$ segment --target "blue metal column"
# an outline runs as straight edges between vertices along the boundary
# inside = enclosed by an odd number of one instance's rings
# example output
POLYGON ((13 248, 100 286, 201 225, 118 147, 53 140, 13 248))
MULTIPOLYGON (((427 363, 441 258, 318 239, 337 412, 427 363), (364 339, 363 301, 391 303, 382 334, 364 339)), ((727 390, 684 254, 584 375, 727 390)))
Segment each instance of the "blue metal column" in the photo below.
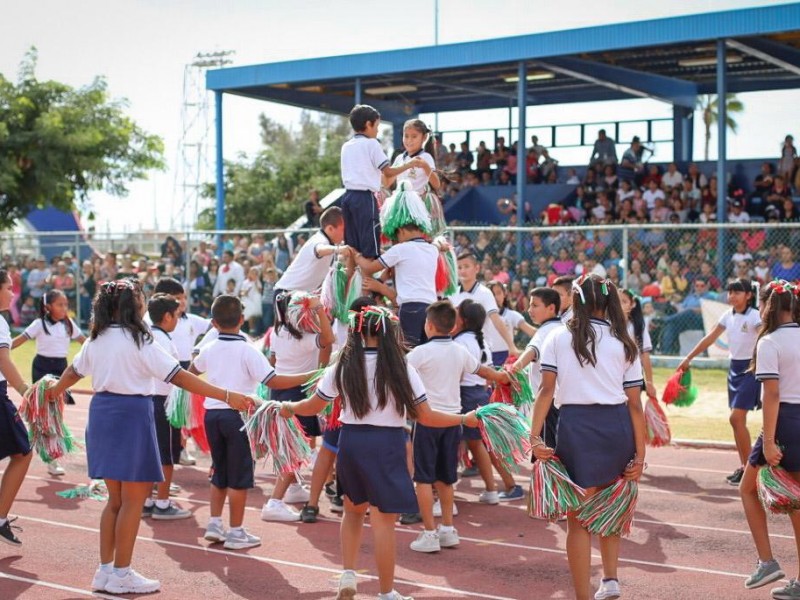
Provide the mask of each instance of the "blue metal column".
MULTIPOLYGON (((215 228, 218 230, 224 230, 226 221, 225 216, 225 191, 223 153, 223 119, 222 104, 223 96, 221 91, 215 91, 215 127, 216 149, 216 219, 215 228)), ((221 235, 217 234, 217 251, 220 255, 222 251, 221 235)))
POLYGON ((693 159, 693 111, 679 106, 673 106, 673 161, 679 164, 679 169, 685 171, 685 166, 681 163, 690 163, 693 159))
POLYGON ((355 78, 355 104, 362 104, 362 87, 360 78, 355 78))
MULTIPOLYGON (((717 44, 717 97, 718 101, 717 114, 718 149, 717 168, 718 195, 717 200, 717 218, 718 224, 724 224, 727 216, 726 146, 727 128, 726 100, 727 92, 726 44, 724 39, 718 39, 717 44)), ((725 243, 726 243, 725 229, 719 228, 717 239, 717 278, 724 283, 725 279, 725 267, 727 263, 725 243)))
POLYGON ((403 145, 403 128, 404 122, 398 121, 393 121, 392 124, 393 136, 392 145, 395 150, 402 149, 403 145))
MULTIPOLYGON (((526 132, 527 83, 526 63, 521 61, 518 67, 518 98, 517 102, 518 112, 517 169, 516 195, 517 199, 517 227, 523 227, 525 220, 525 194, 527 179, 526 156, 525 148, 526 132)), ((516 255, 517 265, 522 261, 523 241, 522 233, 517 235, 517 250, 516 255)))

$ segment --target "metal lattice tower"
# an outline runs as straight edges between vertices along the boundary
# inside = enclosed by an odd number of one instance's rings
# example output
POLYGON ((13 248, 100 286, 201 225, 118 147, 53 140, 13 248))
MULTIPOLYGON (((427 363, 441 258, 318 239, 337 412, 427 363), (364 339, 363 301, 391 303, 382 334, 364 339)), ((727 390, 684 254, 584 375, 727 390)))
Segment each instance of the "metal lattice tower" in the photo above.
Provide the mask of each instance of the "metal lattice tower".
POLYGON ((233 63, 230 57, 236 51, 227 50, 205 53, 199 52, 192 61, 184 67, 183 86, 183 98, 181 114, 181 138, 179 143, 170 219, 170 228, 186 228, 194 225, 200 212, 205 208, 208 201, 202 198, 201 191, 202 184, 213 181, 211 138, 212 118, 209 103, 210 94, 206 91, 205 78, 207 70, 224 66, 233 63))

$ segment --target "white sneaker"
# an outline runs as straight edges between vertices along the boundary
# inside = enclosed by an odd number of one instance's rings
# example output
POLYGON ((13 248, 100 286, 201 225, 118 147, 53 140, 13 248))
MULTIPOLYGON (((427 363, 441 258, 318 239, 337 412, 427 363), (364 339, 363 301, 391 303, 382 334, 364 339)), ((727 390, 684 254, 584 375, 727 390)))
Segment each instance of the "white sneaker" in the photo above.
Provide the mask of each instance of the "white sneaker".
POLYGON ((485 504, 494 505, 499 504, 499 493, 496 491, 492 491, 484 490, 479 496, 478 501, 485 504))
POLYGON ((195 457, 191 454, 189 452, 186 448, 182 448, 179 460, 180 465, 189 466, 196 465, 196 461, 195 457))
MULTIPOLYGON (((441 503, 438 498, 433 505, 433 517, 442 517, 441 503)), ((458 516, 458 511, 457 505, 454 501, 453 506, 453 516, 458 516)))
POLYGON ((290 522, 300 521, 301 517, 299 512, 288 506, 283 501, 270 499, 263 507, 261 514, 261 519, 265 521, 290 522))
POLYGON ((404 596, 395 590, 394 589, 389 597, 389 600, 414 600, 413 597, 409 596, 404 596))
POLYGON ((283 502, 288 503, 307 503, 310 499, 310 492, 308 488, 297 483, 292 483, 288 488, 284 495, 283 502))
POLYGON ((242 528, 237 532, 232 529, 229 531, 224 546, 225 549, 243 549, 256 547, 261 545, 261 540, 260 538, 249 533, 242 528))
POLYGON ((224 526, 220 524, 219 525, 210 522, 207 527, 204 535, 204 539, 211 542, 216 543, 224 543, 227 539, 227 533, 224 528, 224 526))
POLYGON ((105 591, 108 580, 110 574, 105 571, 99 566, 96 571, 93 578, 91 586, 92 591, 105 591))
POLYGON ((55 459, 53 462, 47 463, 47 467, 48 473, 52 476, 61 476, 65 475, 65 471, 55 459))
POLYGON ((611 600, 620 598, 621 594, 620 586, 618 581, 612 579, 610 580, 603 580, 594 596, 595 600, 611 600))
POLYGON ((115 573, 110 574, 105 587, 105 591, 115 594, 138 594, 153 593, 159 591, 160 587, 160 582, 156 580, 146 578, 136 572, 132 569, 129 569, 125 576, 119 576, 115 573))
POLYGON ((439 538, 439 543, 442 548, 446 548, 453 547, 459 545, 460 541, 457 530, 454 528, 450 531, 441 531, 441 524, 437 530, 439 538))
POLYGON ((343 571, 340 578, 336 600, 351 600, 355 598, 357 590, 357 581, 355 573, 352 571, 343 571))
POLYGON ((427 531, 422 531, 415 540, 411 542, 410 547, 413 551, 428 553, 437 552, 441 550, 439 534, 435 531, 431 532, 427 531))

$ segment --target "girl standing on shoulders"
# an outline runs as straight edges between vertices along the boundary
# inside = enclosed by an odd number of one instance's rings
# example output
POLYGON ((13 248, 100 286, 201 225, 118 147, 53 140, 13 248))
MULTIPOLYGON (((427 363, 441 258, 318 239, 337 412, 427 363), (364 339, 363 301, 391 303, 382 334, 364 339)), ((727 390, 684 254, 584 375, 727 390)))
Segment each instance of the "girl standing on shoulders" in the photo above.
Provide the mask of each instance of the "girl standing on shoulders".
MULTIPOLYGON (((638 481, 644 468, 645 446, 645 426, 641 400, 642 370, 635 341, 629 335, 616 288, 612 283, 595 275, 584 275, 572 283, 572 295, 574 315, 563 329, 556 331, 545 340, 541 358, 542 379, 534 407, 531 441, 535 458, 546 461, 556 455, 561 459, 572 481, 586 490, 586 500, 612 484, 622 475, 625 479, 638 481), (540 436, 558 384, 560 405, 556 449, 548 447, 540 436)), ((568 514, 567 552, 576 598, 582 600, 591 599, 591 534, 582 527, 574 514, 568 514)), ((599 537, 603 568, 603 579, 593 598, 597 600, 617 598, 621 595, 617 574, 620 536, 599 537)))

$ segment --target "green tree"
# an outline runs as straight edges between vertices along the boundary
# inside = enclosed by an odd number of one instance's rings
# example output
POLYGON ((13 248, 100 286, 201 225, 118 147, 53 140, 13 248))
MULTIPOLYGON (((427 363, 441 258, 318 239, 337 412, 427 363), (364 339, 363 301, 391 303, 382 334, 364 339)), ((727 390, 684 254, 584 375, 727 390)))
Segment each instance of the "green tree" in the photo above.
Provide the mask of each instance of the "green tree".
MULTIPOLYGON (((702 118, 705 129, 705 150, 704 154, 705 160, 709 160, 709 148, 711 136, 711 130, 712 126, 716 126, 719 118, 719 100, 717 95, 703 95, 698 98, 697 107, 702 113, 702 118)), ((744 104, 733 94, 727 94, 725 107, 726 109, 726 127, 735 134, 737 131, 738 124, 733 115, 744 112, 744 104)))
POLYGON ((55 81, 39 81, 35 75, 37 51, 32 47, 21 64, 17 84, 13 83, 0 74, 0 227, 8 227, 35 208, 53 207, 67 211, 86 204, 90 191, 103 190, 118 196, 126 195, 128 182, 146 177, 148 170, 164 168, 162 139, 145 132, 125 114, 126 101, 110 99, 104 78, 96 78, 90 85, 77 89, 55 81))
MULTIPOLYGON (((322 197, 341 185, 340 170, 340 147, 352 132, 346 118, 322 113, 317 119, 309 113, 302 112, 298 128, 288 128, 261 114, 259 121, 263 148, 252 160, 245 157, 225 163, 226 229, 285 227, 303 214, 303 205, 311 189, 317 189, 322 197)), ((211 230, 215 224, 215 208, 209 208, 199 215, 198 227, 211 230)), ((213 198, 215 194, 214 184, 207 184, 204 190, 205 197, 213 198)))

